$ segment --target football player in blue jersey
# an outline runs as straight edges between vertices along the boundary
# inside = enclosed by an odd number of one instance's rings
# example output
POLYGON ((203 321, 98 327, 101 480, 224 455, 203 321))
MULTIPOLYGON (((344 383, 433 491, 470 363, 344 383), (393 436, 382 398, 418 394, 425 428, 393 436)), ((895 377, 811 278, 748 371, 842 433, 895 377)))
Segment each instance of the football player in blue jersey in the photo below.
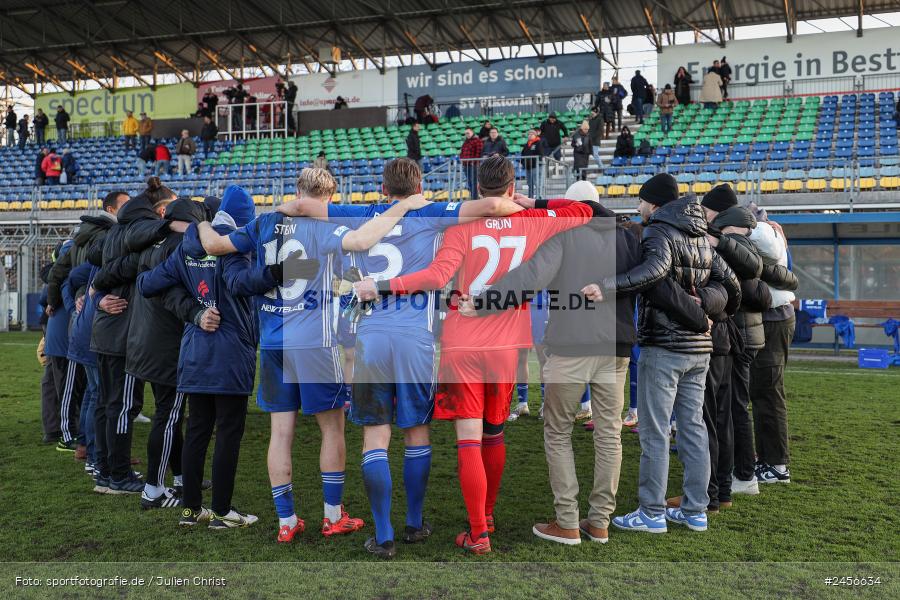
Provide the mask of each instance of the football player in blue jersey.
MULTIPOLYGON (((261 335, 259 407, 271 415, 271 433, 268 454, 268 467, 274 502, 279 518, 278 542, 290 542, 306 527, 295 513, 292 490, 292 464, 291 455, 297 412, 315 416, 322 434, 320 462, 324 500, 323 536, 352 533, 363 526, 363 520, 349 517, 342 504, 345 465, 344 412, 345 386, 333 328, 334 297, 332 290, 332 273, 346 251, 365 251, 372 247, 397 224, 406 212, 430 204, 420 195, 394 205, 378 218, 355 227, 309 219, 296 219, 277 212, 265 214, 227 236, 221 236, 204 222, 197 229, 206 252, 212 255, 256 251, 258 264, 285 263, 282 285, 257 298, 261 335), (304 280, 290 274, 291 257, 319 260, 320 266, 314 278, 304 280)), ((337 188, 334 178, 324 169, 303 169, 297 184, 298 201, 327 204, 337 188)))
MULTIPOLYGON (((407 500, 406 525, 402 541, 409 543, 424 541, 431 533, 431 525, 423 520, 423 506, 431 462, 429 427, 434 407, 435 321, 436 295, 429 293, 405 297, 387 296, 377 301, 358 326, 350 420, 364 427, 362 469, 364 482, 375 522, 376 534, 365 542, 366 549, 380 558, 392 558, 396 553, 393 528, 390 520, 392 485, 387 453, 393 422, 404 431, 405 448, 403 474, 407 500)), ((420 270, 430 265, 440 244, 442 231, 450 226, 488 216, 504 216, 522 209, 510 200, 492 198, 458 202, 436 202, 410 213, 377 244, 367 251, 352 253, 351 262, 366 278, 388 279, 420 270)), ((383 192, 392 202, 372 205, 325 205, 299 200, 275 209, 289 215, 313 217, 355 228, 369 221, 378 221, 385 211, 422 192, 422 172, 414 160, 399 158, 384 165, 383 192)))

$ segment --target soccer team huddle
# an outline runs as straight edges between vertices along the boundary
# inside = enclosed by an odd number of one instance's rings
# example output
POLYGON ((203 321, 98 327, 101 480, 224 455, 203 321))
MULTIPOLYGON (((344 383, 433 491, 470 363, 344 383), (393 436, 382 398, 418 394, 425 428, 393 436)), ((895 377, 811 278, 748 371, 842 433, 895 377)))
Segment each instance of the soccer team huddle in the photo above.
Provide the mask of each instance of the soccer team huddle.
MULTIPOLYGON (((456 545, 474 554, 490 553, 495 509, 506 459, 504 433, 524 354, 538 342, 526 298, 487 310, 483 302, 497 281, 541 261, 529 259, 576 230, 606 241, 612 254, 595 259, 594 275, 573 288, 581 298, 579 318, 599 321, 595 351, 610 379, 563 373, 549 364, 548 399, 574 387, 569 430, 586 384, 617 415, 596 426, 620 436, 627 356, 636 340, 633 295, 616 303, 615 275, 623 269, 616 240, 617 218, 577 185, 568 199, 534 200, 515 193, 515 169, 509 160, 495 155, 479 165, 479 198, 462 202, 430 202, 422 196, 422 173, 414 161, 396 158, 384 167, 383 192, 389 202, 367 205, 331 204, 337 183, 326 169, 307 168, 298 177, 297 198, 257 217, 251 196, 236 185, 202 203, 178 197, 152 177, 145 192, 132 198, 119 191, 106 196, 102 217, 88 217, 49 273, 49 286, 68 310, 68 357, 73 373, 62 407, 64 425, 62 449, 86 446, 86 465, 97 493, 140 494, 143 509, 180 507, 180 525, 224 529, 250 526, 259 519, 231 505, 249 395, 253 393, 259 351, 257 406, 271 417, 267 468, 278 522, 274 539, 287 544, 304 532, 305 524, 296 514, 292 484, 292 447, 297 414, 314 416, 321 431, 320 465, 324 510, 322 536, 353 534, 366 526, 342 504, 346 465, 345 419, 362 428, 361 471, 375 529, 363 547, 381 559, 396 556, 395 539, 418 544, 433 535, 423 511, 431 464, 430 421, 438 419, 454 421, 459 477, 469 527, 454 537, 456 545), (148 442, 148 471, 143 478, 130 465, 133 423, 141 408, 144 381, 153 387, 156 409, 148 442), (395 533, 391 519, 392 483, 387 451, 393 426, 404 433, 403 481, 407 514, 402 532, 395 533), (215 430, 211 482, 203 479, 207 450, 215 430), (623 312, 631 330, 626 344, 615 335, 623 312), (80 427, 76 406, 82 396, 80 427)), ((605 492, 592 495, 590 517, 574 526, 555 522, 534 526, 537 537, 570 544, 583 533, 592 541, 606 542, 622 455, 620 445, 608 454, 612 461, 605 492)), ((714 261, 706 267, 733 312, 740 301, 740 285, 726 264, 714 261)), ((652 531, 638 510, 617 526, 652 531)), ((555 481, 548 430, 544 427, 554 493, 572 484, 555 481)), ((676 506, 670 521, 702 529, 676 506)), ((640 238, 629 232, 631 253, 639 257, 640 238)), ((712 322, 701 312, 705 334, 707 340, 712 322)))

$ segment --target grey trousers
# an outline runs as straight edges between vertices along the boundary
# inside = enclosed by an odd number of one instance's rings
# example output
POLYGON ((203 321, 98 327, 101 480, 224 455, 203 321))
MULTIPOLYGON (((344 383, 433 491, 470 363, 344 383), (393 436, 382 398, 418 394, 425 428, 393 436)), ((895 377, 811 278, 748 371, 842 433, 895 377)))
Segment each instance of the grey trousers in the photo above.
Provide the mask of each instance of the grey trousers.
POLYGON ((673 352, 657 346, 642 347, 638 365, 638 411, 641 419, 639 432, 641 451, 638 495, 641 508, 650 515, 658 516, 664 513, 669 467, 669 448, 670 418, 674 410, 678 426, 678 456, 684 466, 682 509, 686 514, 704 513, 710 500, 707 491, 710 478, 709 440, 703 417, 705 383, 710 355, 673 352))
POLYGON ((56 389, 53 376, 52 368, 49 364, 44 368, 44 372, 41 380, 41 406, 42 422, 44 433, 49 435, 56 434, 61 435, 60 422, 59 399, 56 389))

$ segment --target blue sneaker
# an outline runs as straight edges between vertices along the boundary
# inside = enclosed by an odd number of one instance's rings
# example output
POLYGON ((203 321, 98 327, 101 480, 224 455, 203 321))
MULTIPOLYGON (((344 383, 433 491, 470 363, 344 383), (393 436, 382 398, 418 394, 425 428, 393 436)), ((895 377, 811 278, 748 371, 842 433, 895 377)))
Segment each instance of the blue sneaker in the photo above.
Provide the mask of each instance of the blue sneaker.
POLYGON ((665 519, 674 523, 685 525, 691 530, 701 532, 707 530, 707 515, 703 513, 692 515, 687 515, 679 508, 667 508, 665 512, 665 519))
POLYGON ((662 515, 656 517, 649 515, 639 508, 633 512, 622 516, 612 518, 612 524, 620 529, 626 530, 641 531, 649 533, 666 533, 667 529, 666 518, 662 515))

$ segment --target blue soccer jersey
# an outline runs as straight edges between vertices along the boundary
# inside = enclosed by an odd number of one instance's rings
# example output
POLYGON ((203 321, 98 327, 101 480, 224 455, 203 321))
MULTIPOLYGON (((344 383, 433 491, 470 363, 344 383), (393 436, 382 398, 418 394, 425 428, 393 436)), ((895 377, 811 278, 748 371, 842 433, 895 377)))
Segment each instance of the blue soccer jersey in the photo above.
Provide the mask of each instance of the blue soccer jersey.
MULTIPOLYGON (((441 234, 446 228, 458 223, 461 204, 457 202, 431 203, 421 209, 409 212, 381 241, 366 252, 353 252, 351 258, 352 264, 360 269, 362 275, 381 280, 416 272, 430 265, 441 242, 441 234)), ((435 293, 423 293, 410 296, 390 296, 376 301, 371 315, 366 316, 359 324, 359 331, 395 331, 399 329, 418 329, 432 332, 435 314, 435 293)), ((356 229, 368 220, 390 208, 391 204, 381 204, 362 206, 330 204, 328 216, 331 223, 356 229)))
POLYGON ((332 317, 334 309, 334 299, 332 293, 332 276, 335 264, 341 261, 343 237, 350 231, 343 225, 302 218, 291 218, 275 211, 261 216, 230 234, 230 240, 239 252, 255 251, 258 265, 269 265, 284 261, 290 255, 300 249, 303 258, 314 258, 320 261, 319 270, 313 279, 286 280, 284 286, 274 288, 258 299, 260 334, 260 348, 265 349, 300 349, 331 347, 335 345, 332 317))

